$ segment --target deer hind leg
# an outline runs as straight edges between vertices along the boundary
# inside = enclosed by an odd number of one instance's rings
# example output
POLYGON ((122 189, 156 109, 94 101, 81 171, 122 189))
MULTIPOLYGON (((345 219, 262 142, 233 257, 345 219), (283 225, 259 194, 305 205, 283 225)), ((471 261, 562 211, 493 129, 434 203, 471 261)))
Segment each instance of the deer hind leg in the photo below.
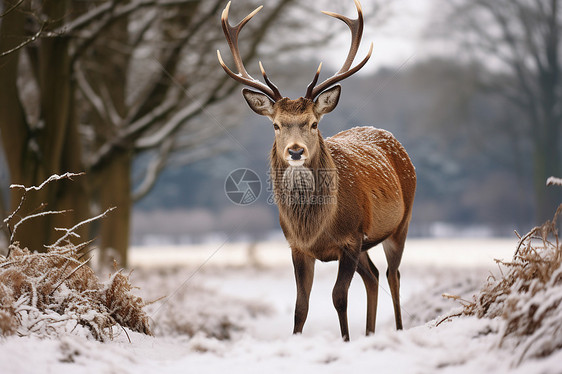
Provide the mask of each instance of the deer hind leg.
POLYGON ((390 237, 383 242, 383 246, 388 265, 388 268, 386 273, 392 298, 394 309, 396 329, 399 330, 403 329, 400 302, 400 295, 399 291, 400 287, 400 274, 398 268, 400 264, 403 252, 406 234, 401 235, 394 235, 390 237))
POLYGON ((309 299, 313 281, 315 259, 309 256, 304 254, 298 250, 292 249, 292 256, 297 290, 297 293, 294 318, 294 325, 293 334, 302 333, 303 327, 307 318, 309 306, 309 299))
POLYGON ((338 273, 335 285, 332 293, 333 303, 338 315, 340 326, 341 334, 344 341, 349 341, 349 334, 347 314, 347 310, 348 292, 350 284, 358 264, 358 253, 346 246, 342 251, 339 261, 338 273))
POLYGON ((357 269, 357 271, 361 277, 365 285, 367 296, 367 307, 366 330, 366 334, 368 335, 375 332, 378 291, 379 274, 378 270, 372 262, 367 252, 365 251, 360 254, 357 269))

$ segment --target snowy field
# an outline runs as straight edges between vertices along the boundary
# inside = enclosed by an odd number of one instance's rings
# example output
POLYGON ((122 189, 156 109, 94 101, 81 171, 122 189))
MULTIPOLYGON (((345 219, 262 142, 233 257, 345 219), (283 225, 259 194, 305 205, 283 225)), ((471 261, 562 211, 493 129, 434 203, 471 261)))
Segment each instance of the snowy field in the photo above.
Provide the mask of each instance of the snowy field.
MULTIPOLYGON (((498 271, 493 258, 510 259, 517 241, 511 239, 461 240, 408 240, 402 267, 402 302, 405 331, 394 331, 391 301, 386 280, 382 276, 375 336, 364 337, 366 300, 363 285, 359 277, 354 278, 349 295, 350 344, 341 341, 336 313, 331 301, 331 291, 337 271, 336 263, 317 263, 308 319, 302 336, 291 336, 295 289, 289 250, 283 242, 259 243, 249 255, 248 244, 221 244, 186 247, 134 248, 131 253, 132 283, 139 287, 138 294, 149 301, 160 299, 147 307, 156 336, 152 337, 117 329, 114 341, 102 343, 75 336, 66 336, 55 340, 13 337, 0 340, 0 373, 260 373, 340 373, 351 370, 384 373, 561 373, 561 350, 545 359, 527 361, 516 367, 517 350, 510 348, 509 342, 500 348, 498 336, 503 321, 463 317, 435 326, 440 317, 460 308, 456 302, 441 298, 444 292, 469 298, 482 284, 491 271, 498 271)), ((369 253, 383 275, 386 267, 381 247, 375 247, 369 253)))

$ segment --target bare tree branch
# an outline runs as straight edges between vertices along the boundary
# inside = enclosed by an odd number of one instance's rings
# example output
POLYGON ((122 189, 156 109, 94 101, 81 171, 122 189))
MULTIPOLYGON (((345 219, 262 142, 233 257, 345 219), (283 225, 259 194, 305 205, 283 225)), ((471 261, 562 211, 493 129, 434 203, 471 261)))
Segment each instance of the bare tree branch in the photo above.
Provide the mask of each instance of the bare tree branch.
POLYGON ((169 155, 173 148, 174 139, 170 138, 162 143, 159 151, 155 157, 151 160, 146 168, 145 174, 143 180, 132 193, 132 197, 133 201, 138 201, 148 194, 156 182, 159 175, 166 165, 169 155))
POLYGON ((96 216, 80 222, 70 228, 58 228, 57 230, 66 232, 53 244, 47 247, 54 248, 58 246, 66 239, 71 235, 73 235, 76 229, 89 223, 95 221, 99 219, 108 216, 106 215, 117 208, 112 206, 102 213, 96 216))
POLYGON ((4 51, 0 53, 0 58, 7 56, 10 54, 15 52, 23 48, 37 40, 43 33, 44 31, 45 23, 43 23, 40 28, 35 34, 18 45, 8 50, 4 51))
POLYGON ((83 66, 79 63, 75 65, 75 76, 78 87, 84 96, 92 106, 95 110, 97 115, 101 118, 103 118, 107 121, 109 121, 102 98, 96 94, 94 90, 91 86, 84 74, 82 67, 83 66))
POLYGON ((13 5, 4 12, 1 15, 0 13, 0 18, 4 17, 6 16, 17 8, 22 4, 24 0, 20 0, 15 4, 13 5))
POLYGON ((61 27, 53 31, 54 34, 67 34, 82 30, 102 18, 109 13, 113 13, 112 18, 118 18, 126 16, 133 12, 150 6, 167 7, 180 5, 188 3, 197 2, 202 0, 134 0, 118 8, 116 8, 118 0, 112 0, 102 4, 61 27))

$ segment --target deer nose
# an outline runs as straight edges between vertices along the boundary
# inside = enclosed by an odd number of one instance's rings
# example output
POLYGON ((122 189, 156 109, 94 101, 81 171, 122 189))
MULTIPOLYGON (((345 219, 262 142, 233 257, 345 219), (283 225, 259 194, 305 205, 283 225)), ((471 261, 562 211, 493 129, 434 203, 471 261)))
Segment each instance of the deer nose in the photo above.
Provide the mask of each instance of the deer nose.
POLYGON ((288 151, 293 161, 294 160, 300 160, 304 150, 303 148, 300 148, 296 150, 290 149, 288 149, 288 151))

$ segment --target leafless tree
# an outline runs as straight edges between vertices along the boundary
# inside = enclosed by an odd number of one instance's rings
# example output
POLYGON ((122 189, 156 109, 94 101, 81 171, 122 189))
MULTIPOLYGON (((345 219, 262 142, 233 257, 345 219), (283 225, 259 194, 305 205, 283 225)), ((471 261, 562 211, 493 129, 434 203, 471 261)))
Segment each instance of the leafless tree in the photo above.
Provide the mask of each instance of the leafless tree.
POLYGON ((560 0, 452 0, 443 5, 450 10, 446 14, 447 24, 453 35, 460 36, 463 46, 474 52, 474 56, 480 60, 490 63, 490 67, 503 74, 505 78, 486 83, 488 87, 500 93, 520 111, 526 124, 526 132, 522 135, 529 139, 532 144, 533 154, 528 156, 533 158, 536 210, 536 218, 539 223, 551 217, 553 209, 559 204, 561 196, 560 191, 545 186, 548 176, 559 174, 562 167, 562 76, 561 51, 562 13, 560 0))
MULTIPOLYGON (((216 48, 225 48, 219 20, 221 10, 226 4, 224 0, 106 0, 95 2, 76 0, 1 0, 0 45, 0 134, 12 182, 30 186, 38 184, 52 174, 85 171, 86 175, 71 182, 57 184, 28 197, 22 212, 33 211, 44 204, 62 210, 73 209, 64 216, 48 217, 20 228, 16 240, 35 250, 41 250, 41 243, 52 242, 53 227, 66 227, 110 206, 118 206, 96 229, 102 252, 108 247, 119 253, 121 264, 126 265, 129 240, 130 211, 134 200, 141 198, 151 189, 160 172, 171 163, 190 163, 236 146, 228 128, 235 123, 233 114, 236 110, 224 104, 225 100, 239 88, 225 76, 216 60, 216 48), (141 154, 150 160, 137 182, 131 179, 132 163, 141 154)), ((310 22, 310 10, 293 0, 275 0, 268 3, 261 13, 259 22, 252 22, 244 35, 245 59, 250 60, 259 51, 267 64, 268 53, 324 43, 338 31, 325 32, 321 23, 310 22), (299 30, 305 24, 307 35, 299 30)), ((257 5, 244 1, 237 6, 232 18, 239 19, 257 5)), ((11 210, 20 202, 17 193, 11 193, 11 210)), ((79 234, 87 236, 92 229, 84 227, 79 234)), ((338 6, 353 6, 340 0, 338 6)))
MULTIPOLYGON (((132 183, 130 179, 132 159, 141 152, 151 152, 156 156, 147 169, 145 182, 140 183, 139 196, 146 192, 171 155, 178 157, 178 151, 188 149, 188 153, 181 156, 183 162, 188 162, 223 149, 225 143, 208 141, 225 132, 226 125, 217 120, 213 126, 191 127, 210 105, 226 98, 235 88, 219 72, 220 67, 214 61, 220 27, 218 22, 222 1, 180 0, 117 0, 97 2, 47 0, 43 2, 4 0, 0 32, 0 106, 0 131, 12 183, 35 185, 50 175, 70 171, 87 171, 86 177, 38 191, 27 199, 22 211, 33 211, 44 204, 73 211, 61 217, 46 217, 40 222, 21 227, 16 240, 35 250, 42 250, 41 243, 49 242, 54 227, 65 227, 90 215, 91 203, 100 207, 119 206, 115 213, 102 223, 99 231, 102 248, 112 248, 120 254, 122 263, 126 264, 132 183)), ((290 4, 292 0, 279 0, 270 6, 264 22, 256 26, 247 54, 253 55, 281 10, 290 4)), ((11 199, 12 210, 18 204, 19 196, 13 192, 11 199)), ((88 235, 86 227, 80 234, 88 235)))

